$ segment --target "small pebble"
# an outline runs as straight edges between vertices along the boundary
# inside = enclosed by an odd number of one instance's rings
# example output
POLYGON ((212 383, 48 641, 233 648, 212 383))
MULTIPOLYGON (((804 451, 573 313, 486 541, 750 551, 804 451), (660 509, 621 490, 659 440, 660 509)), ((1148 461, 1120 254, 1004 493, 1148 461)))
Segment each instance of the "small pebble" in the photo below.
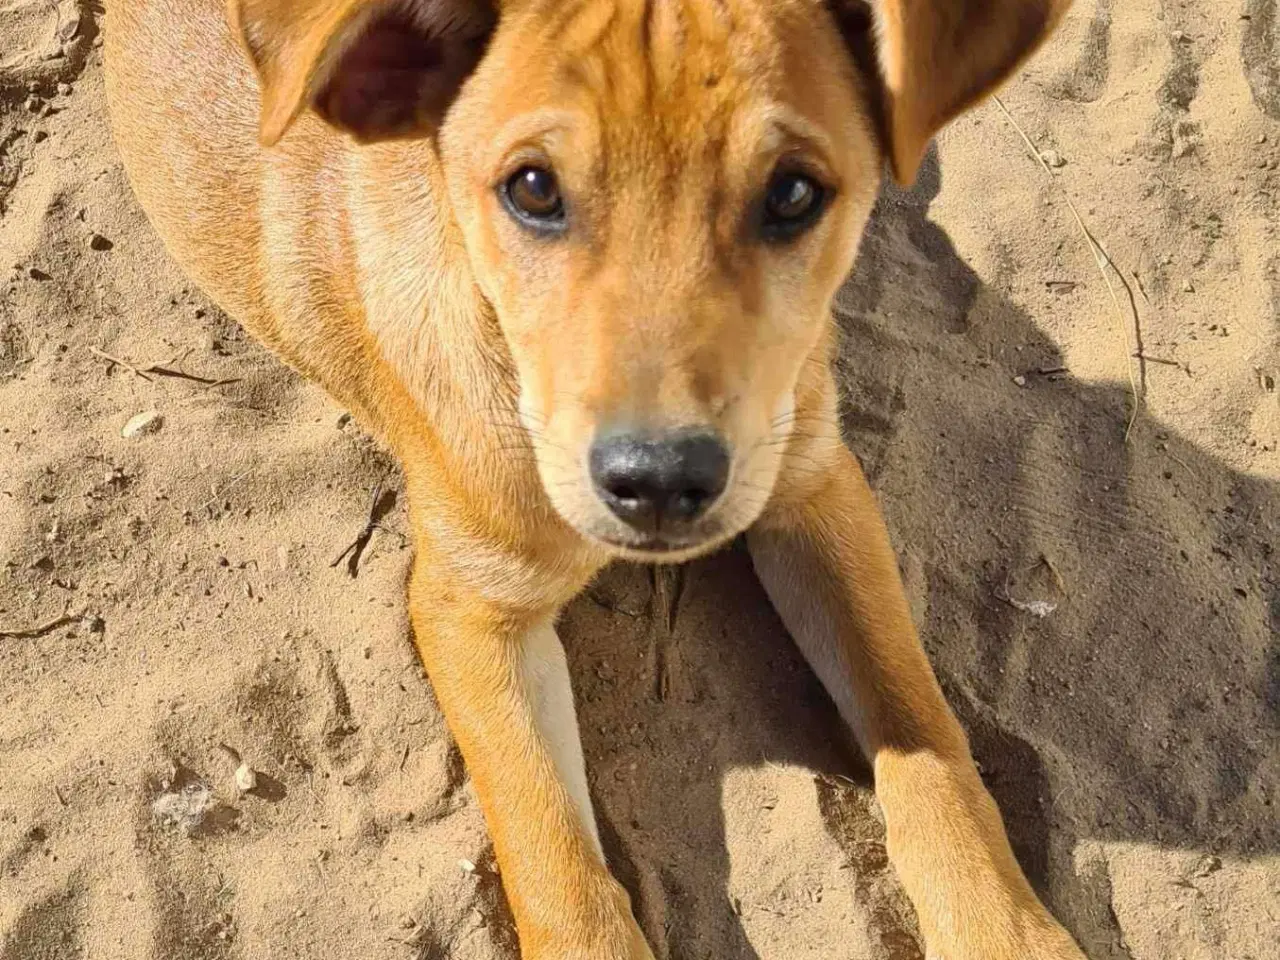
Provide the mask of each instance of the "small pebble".
POLYGON ((246 763, 241 763, 235 772, 234 777, 237 788, 242 793, 247 793, 253 791, 257 785, 257 773, 246 763))
POLYGON ((1066 161, 1059 152, 1052 150, 1047 150, 1042 152, 1041 156, 1045 163, 1052 168, 1060 168, 1066 165, 1066 161))
POLYGON ((458 865, 461 870, 466 873, 473 874, 477 871, 476 863, 464 858, 459 860, 458 865))
POLYGON ((1018 375, 1013 378, 1013 382, 1020 387, 1025 387, 1027 383, 1027 378, 1022 375, 1018 375))
POLYGON ((159 431, 163 425, 163 417, 158 411, 152 410, 135 415, 125 424, 121 431, 121 436, 127 439, 131 439, 159 431))
POLYGON ((1222 861, 1219 857, 1212 855, 1206 855, 1197 866, 1196 872, 1196 876, 1203 878, 1211 875, 1222 869, 1222 861))
POLYGON ((114 246, 113 242, 101 234, 95 232, 90 235, 89 247, 94 251, 103 252, 111 250, 114 246))

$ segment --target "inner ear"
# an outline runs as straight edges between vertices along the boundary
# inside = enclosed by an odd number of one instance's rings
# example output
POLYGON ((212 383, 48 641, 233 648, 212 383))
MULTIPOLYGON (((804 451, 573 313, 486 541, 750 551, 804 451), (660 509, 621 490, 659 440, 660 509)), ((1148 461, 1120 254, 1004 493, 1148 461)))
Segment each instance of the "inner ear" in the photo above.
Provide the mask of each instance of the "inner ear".
POLYGON ((347 132, 361 143, 421 136, 435 131, 461 86, 482 57, 495 21, 491 10, 477 8, 473 16, 462 19, 447 18, 437 22, 429 14, 441 4, 416 4, 381 8, 336 39, 324 58, 325 68, 314 87, 310 103, 316 112, 332 125, 347 132))

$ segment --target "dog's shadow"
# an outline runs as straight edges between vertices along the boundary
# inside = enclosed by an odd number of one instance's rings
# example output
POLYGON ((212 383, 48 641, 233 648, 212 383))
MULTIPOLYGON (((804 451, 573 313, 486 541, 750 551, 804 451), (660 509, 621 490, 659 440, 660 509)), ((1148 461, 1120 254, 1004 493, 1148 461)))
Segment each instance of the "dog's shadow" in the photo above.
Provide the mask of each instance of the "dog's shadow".
MULTIPOLYGON (((1094 960, 1131 960, 1112 900, 1108 851, 1119 841, 1201 856, 1208 866, 1280 851, 1274 762, 1266 757, 1280 718, 1280 597, 1269 535, 1280 528, 1280 489, 1242 475, 1145 417, 1125 443, 1126 391, 1074 380, 1032 318, 976 276, 927 214, 941 178, 933 155, 914 191, 885 190, 837 310, 844 341, 839 366, 848 439, 877 487, 892 529, 925 644, 1008 823, 1015 849, 1037 888, 1094 960)), ((606 846, 659 958, 861 957, 868 946, 810 942, 824 891, 788 881, 787 850, 768 835, 770 818, 742 811, 751 790, 729 790, 728 779, 769 764, 812 772, 813 805, 846 862, 841 892, 865 903, 871 955, 910 960, 923 956, 911 912, 888 867, 865 764, 852 749, 834 709, 772 612, 741 546, 675 574, 614 567, 566 612, 561 628, 572 663, 586 754, 606 846), (751 846, 735 864, 731 844, 751 846)), ((1147 375, 1186 376, 1183 370, 1162 368, 1147 375)))

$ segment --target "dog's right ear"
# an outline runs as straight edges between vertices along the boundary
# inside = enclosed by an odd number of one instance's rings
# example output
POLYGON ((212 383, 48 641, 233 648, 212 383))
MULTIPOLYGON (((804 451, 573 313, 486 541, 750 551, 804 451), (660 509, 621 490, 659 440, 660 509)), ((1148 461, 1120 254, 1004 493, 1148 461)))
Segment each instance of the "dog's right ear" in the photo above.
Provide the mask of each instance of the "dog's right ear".
POLYGON ((1071 4, 1071 0, 825 0, 858 64, 879 89, 872 102, 892 172, 901 185, 912 183, 930 139, 947 123, 995 90, 1050 34, 1071 4))
POLYGON ((332 125, 363 143, 425 135, 435 129, 464 81, 480 60, 497 17, 490 0, 227 0, 229 22, 255 67, 259 79, 261 102, 259 140, 265 146, 274 146, 308 105, 332 125))

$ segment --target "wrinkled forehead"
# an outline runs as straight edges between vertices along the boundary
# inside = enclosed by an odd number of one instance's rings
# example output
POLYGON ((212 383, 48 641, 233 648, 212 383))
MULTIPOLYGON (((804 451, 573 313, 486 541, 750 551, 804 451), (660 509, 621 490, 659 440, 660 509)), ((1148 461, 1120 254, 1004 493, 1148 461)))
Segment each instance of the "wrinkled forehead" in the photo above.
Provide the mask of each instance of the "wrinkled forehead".
POLYGON ((547 35, 562 53, 558 64, 561 81, 590 87, 598 93, 609 92, 616 107, 631 111, 684 99, 701 89, 711 93, 701 98, 713 103, 727 100, 726 90, 750 81, 761 85, 777 68, 777 32, 757 0, 536 0, 546 12, 547 35))
POLYGON ((810 116, 814 94, 805 92, 806 83, 821 86, 812 64, 789 62, 820 25, 804 20, 822 12, 803 0, 532 0, 499 31, 502 112, 511 116, 543 107, 567 107, 592 128, 601 148, 621 147, 628 156, 637 157, 661 149, 677 149, 687 162, 693 153, 715 153, 742 141, 792 133, 817 140, 823 136, 821 116, 810 116))

